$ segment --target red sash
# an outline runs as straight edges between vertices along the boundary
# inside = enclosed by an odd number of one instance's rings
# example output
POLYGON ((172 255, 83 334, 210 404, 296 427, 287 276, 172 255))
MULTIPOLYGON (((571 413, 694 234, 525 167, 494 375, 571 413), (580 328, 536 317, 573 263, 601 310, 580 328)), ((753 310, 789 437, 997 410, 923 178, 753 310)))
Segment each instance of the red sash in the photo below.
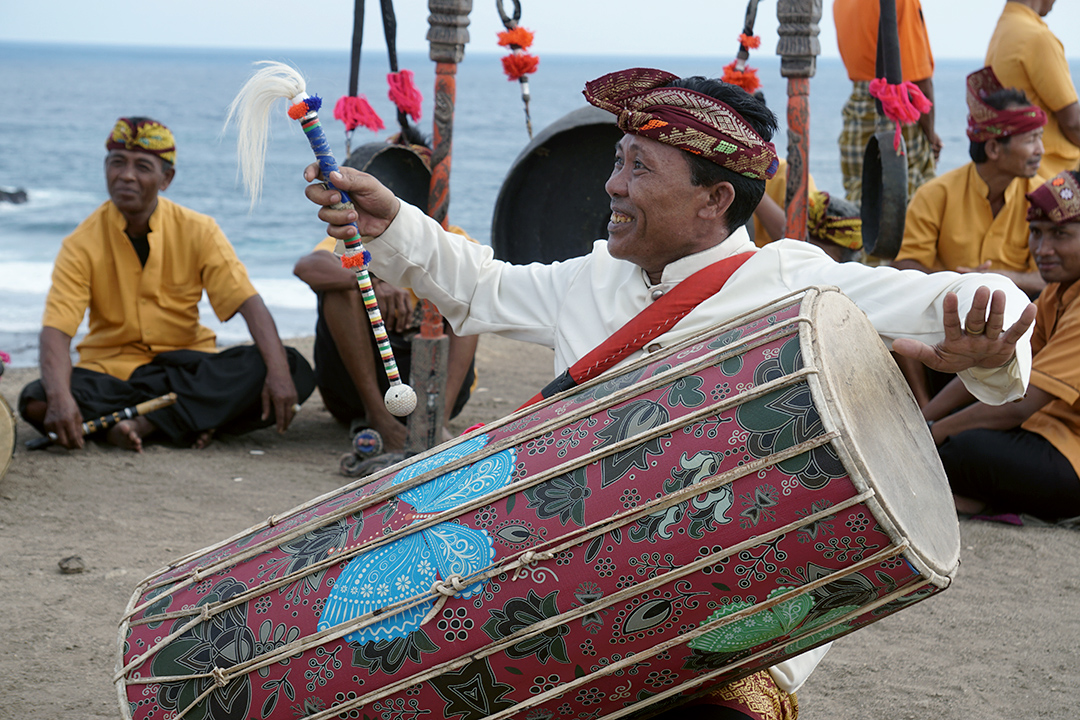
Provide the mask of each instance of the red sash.
POLYGON ((576 386, 606 371, 653 339, 665 333, 702 302, 720 291, 731 276, 754 253, 741 253, 720 260, 694 273, 647 307, 594 349, 580 359, 569 369, 546 386, 536 395, 520 407, 526 407, 553 395, 576 386))

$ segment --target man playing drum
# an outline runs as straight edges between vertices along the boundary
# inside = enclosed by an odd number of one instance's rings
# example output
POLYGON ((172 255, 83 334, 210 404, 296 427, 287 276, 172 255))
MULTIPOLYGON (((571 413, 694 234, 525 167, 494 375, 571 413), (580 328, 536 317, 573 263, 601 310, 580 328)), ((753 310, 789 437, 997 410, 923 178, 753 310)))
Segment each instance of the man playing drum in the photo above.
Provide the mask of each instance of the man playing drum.
MULTIPOLYGON (((352 237, 357 226, 373 256, 372 269, 388 281, 413 288, 419 296, 432 300, 459 334, 492 332, 554 348, 556 374, 564 371, 646 308, 662 301, 687 278, 720 262, 730 274, 725 285, 624 358, 639 358, 809 285, 837 285, 865 311, 885 342, 895 350, 943 371, 956 372, 977 399, 993 405, 1023 397, 1030 369, 1030 347, 1027 336, 1036 309, 1011 281, 994 275, 914 272, 836 262, 812 244, 785 239, 757 249, 743 227, 762 197, 766 180, 776 171, 777 157, 769 140, 777 127, 775 115, 741 88, 701 77, 681 78, 659 70, 632 69, 608 75, 586 84, 585 97, 593 104, 616 114, 624 136, 616 145, 613 171, 605 187, 612 201, 608 240, 597 240, 590 255, 548 265, 515 266, 495 260, 491 249, 446 232, 418 209, 401 202, 370 176, 347 169, 329 179, 351 197, 356 209, 330 209, 341 194, 317 184, 306 189, 333 237, 352 237)), ((826 652, 826 645, 715 691, 698 711, 710 718, 792 718, 798 713, 794 694, 826 652)), ((318 176, 317 164, 304 171, 309 182, 318 176)))

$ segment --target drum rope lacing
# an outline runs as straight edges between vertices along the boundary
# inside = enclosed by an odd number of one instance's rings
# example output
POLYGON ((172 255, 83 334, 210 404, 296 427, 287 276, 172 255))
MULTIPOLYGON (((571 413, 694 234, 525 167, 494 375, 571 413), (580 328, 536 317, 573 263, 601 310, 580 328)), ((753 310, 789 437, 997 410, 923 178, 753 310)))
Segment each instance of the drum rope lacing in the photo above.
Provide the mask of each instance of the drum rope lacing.
MULTIPOLYGON (((553 555, 679 503, 719 486, 837 439, 840 433, 833 431, 764 458, 740 466, 644 504, 632 510, 602 519, 559 538, 560 543, 546 550, 553 555)), ((287 656, 345 636, 394 614, 406 611, 430 601, 427 595, 422 594, 317 633, 279 648, 274 652, 235 667, 246 667, 245 672, 272 664, 287 656)), ((205 621, 207 613, 217 614, 278 587, 278 582, 259 585, 259 591, 240 594, 228 602, 203 605, 198 617, 190 620, 154 646, 130 661, 114 678, 117 682, 133 669, 141 665, 159 646, 167 643, 205 621)), ((779 536, 865 499, 860 495, 771 532, 756 536, 753 540, 733 546, 713 562, 779 536)), ((467 585, 494 578, 522 565, 523 552, 518 558, 468 576, 461 580, 467 585)), ((678 579, 710 563, 697 561, 660 576, 653 584, 678 579)), ((592 612, 620 601, 631 594, 632 588, 608 596, 591 604, 592 612)), ((184 617, 187 613, 182 612, 153 615, 151 621, 184 617)), ((143 684, 154 682, 154 678, 127 679, 128 684, 143 684)), ((635 586, 639 590, 649 582, 635 586)))
MULTIPOLYGON (((731 623, 739 621, 830 583, 866 569, 908 550, 909 542, 904 539, 853 565, 747 608, 702 624, 697 628, 678 635, 643 652, 634 654, 545 692, 515 704, 513 708, 487 716, 483 720, 501 720, 631 666, 731 623)), ((590 603, 534 625, 530 633, 515 633, 512 638, 497 641, 462 658, 444 663, 395 682, 366 695, 353 698, 313 715, 307 716, 308 720, 328 720, 345 712, 377 701, 411 686, 459 669, 473 661, 496 653, 515 643, 597 611, 597 603, 590 603)), ((869 603, 841 616, 791 637, 785 647, 871 612, 884 605, 909 595, 928 584, 926 578, 919 578, 869 603)), ((749 663, 776 651, 777 647, 770 647, 710 673, 692 678, 681 684, 648 699, 650 704, 705 683, 733 669, 749 663)), ((223 677, 227 680, 252 672, 256 668, 235 666, 226 671, 206 673, 189 677, 223 677)), ((619 592, 620 601, 658 584, 655 580, 619 592)), ((603 716, 597 720, 611 720, 641 709, 637 704, 603 716)), ((179 720, 214 690, 216 686, 211 686, 173 720, 179 720)), ((870 491, 845 502, 850 505, 873 496, 874 492, 870 491)), ((168 682, 186 678, 157 678, 155 682, 168 682)), ((278 653, 285 656, 284 647, 278 653)))

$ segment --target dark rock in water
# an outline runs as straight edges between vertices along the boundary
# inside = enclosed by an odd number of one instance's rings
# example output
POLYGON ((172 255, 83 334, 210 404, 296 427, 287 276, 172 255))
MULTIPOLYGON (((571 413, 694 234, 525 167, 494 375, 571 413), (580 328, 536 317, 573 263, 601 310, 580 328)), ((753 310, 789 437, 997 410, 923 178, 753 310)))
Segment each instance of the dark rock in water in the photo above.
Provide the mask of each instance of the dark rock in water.
POLYGON ((25 190, 21 189, 8 190, 0 189, 0 202, 9 202, 15 204, 27 203, 28 196, 25 190))

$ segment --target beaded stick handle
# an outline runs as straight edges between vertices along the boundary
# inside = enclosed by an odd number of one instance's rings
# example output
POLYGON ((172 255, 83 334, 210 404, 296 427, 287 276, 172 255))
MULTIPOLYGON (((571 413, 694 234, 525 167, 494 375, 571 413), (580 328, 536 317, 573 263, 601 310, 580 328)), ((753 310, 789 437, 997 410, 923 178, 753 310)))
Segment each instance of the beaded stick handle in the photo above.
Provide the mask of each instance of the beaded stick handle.
MULTIPOLYGON (((345 241, 345 253, 342 257, 342 266, 354 269, 367 314, 375 336, 380 354, 390 385, 384 400, 389 411, 396 416, 405 416, 412 412, 416 404, 416 396, 412 388, 402 383, 383 320, 375 296, 367 267, 371 255, 364 248, 358 231, 353 237, 345 241)), ((328 178, 331 172, 340 172, 324 132, 318 114, 322 100, 317 96, 305 96, 289 107, 288 113, 291 118, 299 121, 319 164, 322 175, 328 178)), ((352 203, 346 200, 335 207, 352 209, 352 203)), ((348 197, 346 193, 339 191, 343 199, 348 197)), ((337 190, 327 181, 327 187, 337 190)))
MULTIPOLYGON (((225 124, 227 128, 235 117, 238 127, 238 159, 240 170, 254 206, 260 196, 264 169, 270 110, 280 100, 290 100, 289 116, 300 121, 325 178, 338 169, 316 113, 321 105, 321 99, 307 95, 305 78, 294 68, 282 63, 263 61, 256 64, 261 66, 245 84, 230 105, 225 124)), ((416 396, 412 389, 402 383, 366 267, 366 261, 370 259, 357 234, 346 243, 347 251, 342 264, 354 270, 390 385, 384 399, 388 410, 397 417, 407 415, 415 408, 416 396)))

